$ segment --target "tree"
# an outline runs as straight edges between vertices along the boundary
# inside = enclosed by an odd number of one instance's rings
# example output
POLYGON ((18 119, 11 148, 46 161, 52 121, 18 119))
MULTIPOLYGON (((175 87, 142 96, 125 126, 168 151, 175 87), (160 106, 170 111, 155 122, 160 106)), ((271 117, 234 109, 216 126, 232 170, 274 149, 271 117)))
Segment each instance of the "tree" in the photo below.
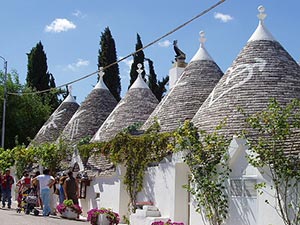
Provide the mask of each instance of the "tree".
POLYGON ((138 52, 133 55, 133 62, 131 66, 130 75, 130 84, 128 88, 130 88, 132 84, 133 84, 136 79, 138 75, 137 69, 137 65, 140 63, 142 65, 142 69, 141 67, 142 71, 143 69, 142 76, 145 81, 145 75, 144 64, 145 56, 143 50, 141 50, 143 47, 143 46, 140 35, 138 33, 137 35, 137 42, 135 47, 135 51, 139 50, 138 52))
POLYGON ((149 73, 148 82, 147 82, 149 87, 152 91, 158 100, 161 101, 167 89, 166 90, 166 86, 169 80, 169 76, 164 77, 161 81, 157 81, 157 76, 154 69, 153 62, 151 59, 146 58, 144 59, 148 61, 149 69, 149 73))
MULTIPOLYGON (((264 110, 253 115, 246 115, 246 121, 250 127, 245 134, 245 136, 249 143, 249 148, 254 152, 248 158, 250 163, 264 172, 264 174, 269 175, 273 183, 271 189, 275 191, 275 199, 277 203, 275 207, 276 210, 283 220, 284 224, 289 225, 300 225, 300 201, 299 197, 300 183, 300 175, 299 164, 300 166, 299 151, 300 147, 297 140, 299 140, 300 120, 300 102, 297 98, 285 106, 281 106, 275 99, 271 99, 268 107, 264 110), (257 134, 258 138, 253 139, 253 133, 257 134)), ((256 186, 262 193, 266 184, 265 183, 261 183, 256 186)), ((264 201, 269 204, 268 200, 264 201)))
POLYGON ((211 225, 223 225, 228 215, 228 198, 225 184, 229 177, 230 169, 228 163, 229 158, 228 147, 231 140, 222 135, 218 134, 218 131, 224 126, 224 122, 215 128, 215 132, 209 133, 203 130, 199 130, 190 122, 186 120, 183 125, 179 127, 175 133, 175 141, 173 145, 175 150, 184 152, 184 162, 189 166, 191 175, 190 177, 190 184, 185 186, 187 189, 193 196, 196 202, 196 212, 203 212, 211 225))
MULTIPOLYGON (((111 34, 109 27, 106 27, 103 33, 101 33, 100 47, 99 51, 98 60, 98 67, 105 67, 117 61, 117 55, 116 51, 115 42, 111 34)), ((121 85, 119 72, 119 68, 118 64, 114 64, 105 70, 105 74, 103 78, 104 82, 112 94, 116 99, 118 101, 122 98, 120 97, 121 89, 121 85)))
MULTIPOLYGON (((42 91, 47 90, 51 88, 55 88, 55 84, 53 75, 52 74, 48 72, 47 59, 46 54, 44 51, 43 46, 41 42, 38 42, 36 46, 31 49, 30 53, 27 54, 28 58, 28 60, 27 69, 28 69, 26 78, 27 86, 34 90, 38 91, 42 91)), ((60 103, 58 99, 58 92, 53 92, 51 93, 42 93, 42 97, 43 101, 45 104, 51 102, 52 111, 53 110, 55 110, 59 104, 60 103)))
MULTIPOLYGON (((24 93, 21 95, 11 95, 11 94, 7 96, 6 118, 5 141, 5 148, 13 148, 19 143, 26 145, 29 144, 30 141, 35 135, 51 114, 51 107, 48 105, 43 103, 41 96, 34 94, 26 94, 32 92, 32 89, 20 84, 17 72, 7 73, 7 89, 8 93, 24 93)), ((0 95, 3 96, 3 86, 0 86, 0 95)), ((2 122, 2 108, 0 108, 0 116, 2 122)), ((3 79, 3 75, 4 74, 0 73, 0 78, 2 82, 3 79)), ((3 105, 3 98, 0 99, 0 104, 3 105)))

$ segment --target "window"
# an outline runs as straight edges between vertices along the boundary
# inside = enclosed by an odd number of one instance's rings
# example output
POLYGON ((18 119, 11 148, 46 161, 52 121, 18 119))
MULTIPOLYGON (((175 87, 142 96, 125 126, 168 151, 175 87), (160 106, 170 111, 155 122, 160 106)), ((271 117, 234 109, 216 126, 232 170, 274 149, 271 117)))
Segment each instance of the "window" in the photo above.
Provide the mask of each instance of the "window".
POLYGON ((230 192, 232 197, 243 197, 256 198, 257 194, 257 192, 255 188, 255 186, 257 182, 257 180, 253 178, 232 178, 234 179, 230 179, 230 192))

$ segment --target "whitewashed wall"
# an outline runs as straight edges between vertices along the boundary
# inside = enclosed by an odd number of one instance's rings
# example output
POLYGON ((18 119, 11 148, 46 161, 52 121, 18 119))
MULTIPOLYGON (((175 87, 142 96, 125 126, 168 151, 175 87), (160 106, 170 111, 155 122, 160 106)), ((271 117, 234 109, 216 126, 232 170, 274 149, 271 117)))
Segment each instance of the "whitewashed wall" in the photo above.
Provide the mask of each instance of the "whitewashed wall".
MULTIPOLYGON (((266 169, 263 173, 247 163, 246 155, 249 153, 244 140, 234 137, 229 147, 230 161, 230 166, 232 170, 228 184, 229 196, 231 196, 229 200, 229 209, 230 215, 225 225, 283 225, 282 220, 275 210, 276 204, 274 196, 274 191, 270 187, 271 182, 266 169), (248 184, 255 180, 257 183, 266 182, 267 186, 262 195, 256 194, 249 187, 244 189, 247 193, 250 189, 251 195, 237 196, 232 197, 230 185, 230 179, 245 181, 248 184), (265 203, 266 199, 272 206, 265 203)), ((173 221, 182 222, 186 225, 209 225, 205 218, 204 214, 196 213, 196 203, 186 190, 182 186, 188 183, 188 178, 189 170, 186 164, 182 160, 182 155, 177 153, 172 156, 172 158, 164 160, 156 166, 150 167, 146 171, 143 191, 138 194, 138 201, 151 201, 161 211, 161 218, 169 218, 173 221)), ((91 208, 100 207, 107 207, 119 212, 121 216, 127 214, 127 206, 129 199, 126 188, 121 180, 122 176, 125 172, 124 168, 118 167, 116 175, 112 177, 96 177, 88 188, 87 199, 81 202, 85 212, 91 208), (95 199, 96 193, 100 193, 100 198, 95 199)), ((139 225, 149 225, 140 223, 139 225)))
POLYGON ((152 201, 161 213, 161 218, 170 218, 172 221, 183 222, 188 225, 189 216, 188 213, 188 204, 189 195, 187 191, 181 186, 188 184, 188 175, 189 171, 187 166, 181 161, 177 161, 176 156, 169 161, 166 159, 161 163, 157 166, 151 167, 147 170, 145 177, 144 184, 144 188, 142 192, 138 196, 138 201, 152 201))
POLYGON ((127 206, 129 201, 129 197, 126 191, 126 187, 124 185, 122 181, 122 175, 125 169, 119 166, 114 176, 100 177, 95 177, 92 181, 90 185, 87 189, 87 194, 86 199, 81 199, 81 205, 85 214, 89 210, 93 208, 102 208, 100 207, 110 208, 114 211, 120 214, 120 218, 127 214, 128 210, 127 211, 127 206))

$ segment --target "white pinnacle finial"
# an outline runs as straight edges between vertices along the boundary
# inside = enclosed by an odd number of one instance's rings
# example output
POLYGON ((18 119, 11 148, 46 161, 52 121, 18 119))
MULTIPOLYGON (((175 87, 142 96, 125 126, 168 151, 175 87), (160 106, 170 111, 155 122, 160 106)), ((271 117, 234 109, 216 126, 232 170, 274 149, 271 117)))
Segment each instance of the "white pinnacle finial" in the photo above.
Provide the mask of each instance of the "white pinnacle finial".
POLYGON ((72 96, 72 85, 68 85, 68 90, 69 94, 68 95, 64 100, 63 102, 76 102, 75 98, 72 96))
POLYGON ((99 78, 103 77, 105 74, 103 70, 103 67, 100 67, 98 71, 98 74, 99 78))
POLYGON ((99 80, 95 87, 93 88, 96 89, 103 89, 108 90, 108 89, 103 80, 103 75, 104 77, 105 73, 103 70, 103 67, 99 67, 98 73, 99 79, 99 80))
POLYGON ((204 46, 205 41, 206 43, 205 32, 204 31, 200 31, 199 33, 200 37, 200 40, 201 46, 204 46))
POLYGON ((136 70, 138 73, 138 75, 135 81, 131 86, 130 89, 139 88, 144 88, 149 89, 148 85, 147 85, 143 79, 141 73, 142 75, 143 70, 140 68, 142 68, 142 64, 140 63, 137 64, 138 69, 136 70))
POLYGON ((266 18, 267 14, 263 13, 265 12, 265 10, 264 6, 260 5, 258 8, 259 14, 257 16, 262 23, 263 23, 265 18, 266 18))
POLYGON ((140 63, 137 64, 138 69, 135 71, 137 71, 139 75, 141 75, 143 71, 141 68, 142 68, 142 64, 140 63))
POLYGON ((255 31, 252 35, 248 41, 249 42, 253 41, 262 40, 276 41, 275 39, 265 26, 264 23, 265 17, 266 19, 267 14, 263 13, 265 12, 265 10, 264 6, 260 5, 258 8, 259 13, 257 16, 259 20, 258 26, 257 27, 255 31))

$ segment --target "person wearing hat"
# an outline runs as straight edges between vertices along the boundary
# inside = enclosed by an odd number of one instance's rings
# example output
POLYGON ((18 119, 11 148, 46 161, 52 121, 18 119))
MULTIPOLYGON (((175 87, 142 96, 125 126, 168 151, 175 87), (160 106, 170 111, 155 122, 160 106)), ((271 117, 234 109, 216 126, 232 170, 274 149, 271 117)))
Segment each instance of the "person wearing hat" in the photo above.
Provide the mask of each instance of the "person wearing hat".
POLYGON ((5 175, 2 178, 2 208, 6 207, 5 206, 5 202, 7 201, 8 208, 10 209, 11 207, 11 199, 12 195, 11 194, 12 184, 14 184, 14 179, 10 174, 10 169, 6 169, 5 171, 5 175))

